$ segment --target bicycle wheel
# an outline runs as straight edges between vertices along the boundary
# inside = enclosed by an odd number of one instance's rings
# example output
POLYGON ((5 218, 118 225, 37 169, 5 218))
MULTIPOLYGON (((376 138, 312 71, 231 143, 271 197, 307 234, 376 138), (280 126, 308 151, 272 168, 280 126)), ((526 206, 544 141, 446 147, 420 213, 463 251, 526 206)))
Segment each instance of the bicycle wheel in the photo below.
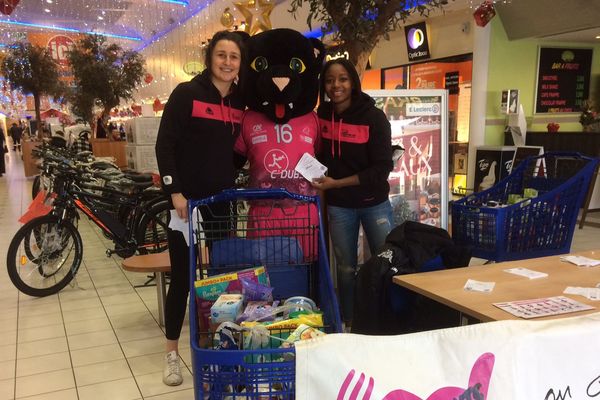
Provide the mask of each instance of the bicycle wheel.
POLYGON ((76 228, 68 221, 58 222, 58 218, 53 215, 49 215, 32 220, 19 229, 11 241, 7 254, 7 268, 10 279, 18 290, 30 296, 42 297, 57 293, 69 283, 77 272, 82 260, 83 250, 81 238, 76 228))
POLYGON ((32 199, 36 199, 35 198, 39 192, 41 184, 41 177, 40 175, 36 175, 33 182, 32 187, 32 199))
POLYGON ((170 220, 170 211, 171 207, 169 201, 163 201, 153 205, 147 212, 141 215, 136 231, 136 239, 138 246, 138 250, 139 254, 158 253, 168 249, 167 235, 167 231, 170 220))

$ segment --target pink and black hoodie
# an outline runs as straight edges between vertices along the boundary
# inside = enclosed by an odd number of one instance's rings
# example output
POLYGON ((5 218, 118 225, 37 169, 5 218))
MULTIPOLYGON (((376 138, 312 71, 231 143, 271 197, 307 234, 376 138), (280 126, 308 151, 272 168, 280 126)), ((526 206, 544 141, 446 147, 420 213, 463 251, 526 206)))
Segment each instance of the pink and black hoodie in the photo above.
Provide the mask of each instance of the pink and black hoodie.
POLYGON ((360 81, 354 68, 350 68, 349 73, 353 86, 351 106, 340 115, 336 114, 332 102, 324 102, 324 74, 321 74, 321 101, 317 111, 320 122, 321 140, 321 149, 318 155, 319 161, 329 168, 327 175, 335 179, 341 179, 355 174, 359 176, 360 185, 326 190, 327 205, 349 208, 362 208, 374 206, 388 199, 389 190, 388 175, 393 170, 390 123, 384 113, 376 107, 373 99, 361 91, 360 81))
POLYGON ((156 144, 156 154, 163 188, 168 194, 181 192, 186 198, 203 198, 219 192, 224 189, 233 187, 236 174, 233 159, 233 146, 239 133, 241 117, 244 109, 244 103, 238 90, 223 98, 210 79, 208 70, 189 81, 178 85, 172 93, 165 107, 161 121, 156 144))

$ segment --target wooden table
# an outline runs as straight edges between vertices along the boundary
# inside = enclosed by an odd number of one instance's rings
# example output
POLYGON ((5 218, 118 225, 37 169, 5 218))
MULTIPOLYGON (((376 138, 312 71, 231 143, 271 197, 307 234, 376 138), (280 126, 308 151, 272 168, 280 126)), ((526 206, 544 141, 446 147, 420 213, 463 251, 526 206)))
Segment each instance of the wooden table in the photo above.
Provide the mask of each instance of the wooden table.
MULTIPOLYGON (((592 310, 539 318, 534 320, 560 318, 586 314, 600 311, 600 302, 594 302, 582 296, 562 294, 566 286, 593 287, 600 283, 600 266, 590 268, 577 266, 573 264, 560 261, 560 255, 546 257, 453 269, 395 276, 393 279, 394 283, 455 309, 460 312, 483 322, 513 319, 521 319, 496 307, 492 303, 560 296, 565 296, 582 303, 597 307, 592 310), (490 293, 473 292, 462 289, 468 279, 487 282, 495 282, 494 290, 490 293), (541 272, 547 273, 548 277, 533 280, 506 272, 504 269, 522 267, 541 272)), ((600 260, 600 250, 571 253, 600 260)))

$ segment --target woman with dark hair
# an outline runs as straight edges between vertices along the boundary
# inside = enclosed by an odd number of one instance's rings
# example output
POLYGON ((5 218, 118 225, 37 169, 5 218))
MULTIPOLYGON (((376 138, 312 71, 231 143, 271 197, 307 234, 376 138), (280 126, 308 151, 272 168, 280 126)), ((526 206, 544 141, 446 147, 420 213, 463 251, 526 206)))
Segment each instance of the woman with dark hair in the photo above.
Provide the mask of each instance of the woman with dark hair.
POLYGON ((336 261, 339 294, 343 318, 347 326, 351 323, 354 297, 354 284, 357 266, 357 243, 361 224, 373 255, 382 244, 392 227, 392 208, 388 199, 389 191, 388 176, 393 167, 390 123, 383 112, 375 106, 374 100, 361 90, 360 79, 352 63, 345 59, 334 59, 325 64, 320 77, 320 104, 317 112, 320 120, 322 145, 318 158, 328 169, 328 176, 315 180, 312 186, 325 191, 329 229, 336 261))
MULTIPOLYGON (((180 84, 173 90, 165 106, 156 143, 156 154, 163 189, 170 195, 173 207, 179 218, 187 221, 187 200, 191 198, 206 198, 234 185, 235 173, 233 158, 233 146, 237 135, 244 106, 238 84, 241 72, 240 67, 245 60, 243 37, 238 33, 222 31, 214 35, 205 52, 206 70, 188 82, 180 84)), ((179 385, 183 380, 179 364, 178 342, 185 315, 189 288, 189 261, 188 246, 181 231, 168 230, 168 238, 171 266, 171 279, 166 301, 165 319, 166 339, 166 364, 162 381, 168 385, 179 385)), ((222 207, 201 210, 204 221, 210 221, 212 215, 223 215, 229 211, 222 207)))

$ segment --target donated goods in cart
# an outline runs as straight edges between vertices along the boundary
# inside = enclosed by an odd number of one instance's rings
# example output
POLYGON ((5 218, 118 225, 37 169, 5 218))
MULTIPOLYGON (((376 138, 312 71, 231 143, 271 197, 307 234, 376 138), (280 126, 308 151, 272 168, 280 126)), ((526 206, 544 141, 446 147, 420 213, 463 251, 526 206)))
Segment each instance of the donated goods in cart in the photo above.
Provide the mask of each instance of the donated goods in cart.
POLYGON ((329 270, 328 260, 323 237, 319 198, 292 194, 283 189, 261 190, 227 190, 209 198, 189 201, 190 233, 198 242, 190 248, 191 293, 198 294, 190 302, 191 346, 196 400, 213 399, 293 399, 295 395, 295 354, 291 337, 297 338, 299 326, 293 320, 277 321, 278 309, 305 322, 316 316, 322 321, 312 326, 326 333, 341 332, 341 320, 329 270), (225 286, 232 288, 231 284, 218 284, 238 279, 241 275, 255 277, 257 285, 268 275, 273 303, 267 306, 275 310, 268 323, 262 318, 240 330, 236 329, 247 322, 215 320, 234 309, 240 310, 239 298, 233 293, 204 292, 209 304, 200 297, 199 287, 206 289, 204 282, 214 282, 210 290, 223 291, 225 286), (317 307, 319 311, 309 315, 305 310, 317 307), (241 204, 250 206, 249 213, 242 212, 245 208, 241 204), (228 300, 229 308, 225 308, 223 300, 228 300), (192 213, 197 207, 201 213, 192 213), (214 310, 219 305, 219 314, 214 310))
POLYGON ((457 245, 473 245, 473 256, 498 262, 569 253, 578 213, 585 197, 598 160, 582 156, 576 153, 548 153, 540 156, 527 158, 518 165, 514 166, 511 174, 488 190, 470 195, 452 204, 452 237, 457 245))

